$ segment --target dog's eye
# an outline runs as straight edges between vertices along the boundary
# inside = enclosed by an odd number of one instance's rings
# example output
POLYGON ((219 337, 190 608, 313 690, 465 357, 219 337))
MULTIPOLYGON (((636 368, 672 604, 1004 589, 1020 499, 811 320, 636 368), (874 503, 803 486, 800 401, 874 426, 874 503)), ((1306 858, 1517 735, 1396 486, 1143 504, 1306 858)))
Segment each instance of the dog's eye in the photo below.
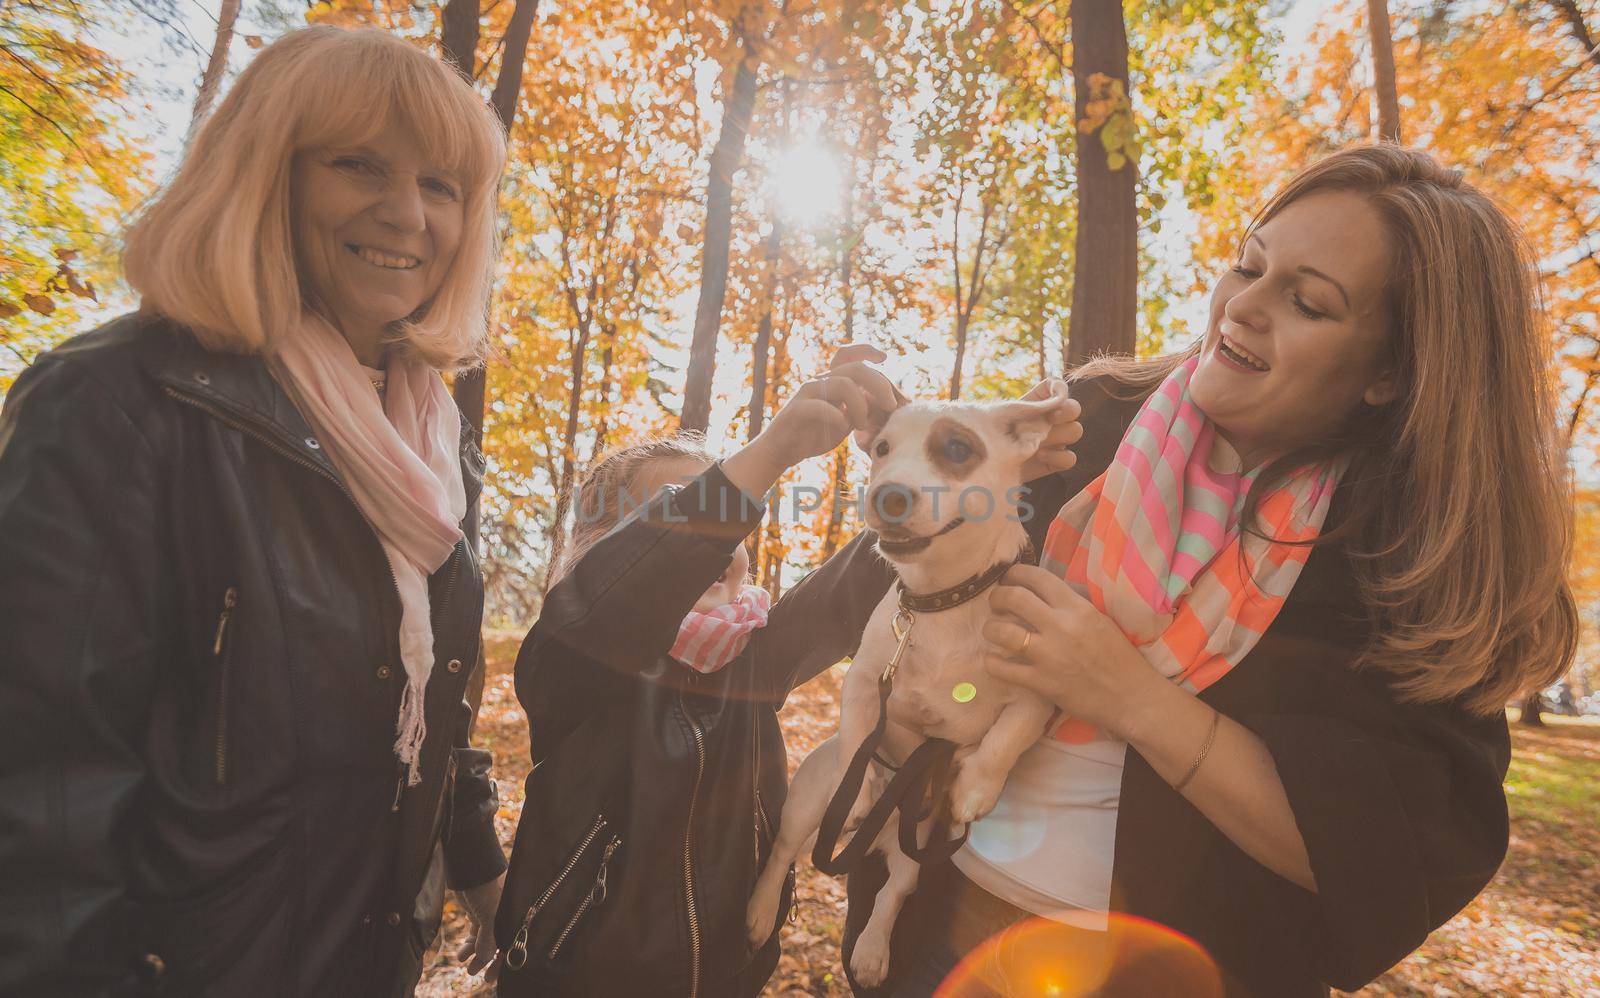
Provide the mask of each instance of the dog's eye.
POLYGON ((887 441, 880 439, 874 446, 873 451, 874 455, 878 457, 886 456, 889 451, 889 445, 887 441))
POLYGON ((973 450, 968 442, 958 437, 951 437, 946 443, 944 448, 946 457, 954 463, 964 463, 972 457, 973 450))

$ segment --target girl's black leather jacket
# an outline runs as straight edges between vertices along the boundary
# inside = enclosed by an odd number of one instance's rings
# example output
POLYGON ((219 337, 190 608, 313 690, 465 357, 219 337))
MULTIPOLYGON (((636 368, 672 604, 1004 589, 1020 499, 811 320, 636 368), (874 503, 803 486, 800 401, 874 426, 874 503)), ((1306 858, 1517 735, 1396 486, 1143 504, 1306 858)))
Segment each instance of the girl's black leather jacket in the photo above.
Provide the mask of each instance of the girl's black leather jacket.
POLYGON ((515 667, 518 695, 529 716, 533 764, 497 926, 497 939, 508 960, 499 980, 502 995, 754 995, 777 961, 777 927, 758 951, 747 945, 743 914, 755 879, 771 847, 786 791, 786 755, 776 713, 790 690, 854 652, 869 617, 895 576, 874 548, 875 535, 866 530, 782 596, 741 655, 715 674, 700 675, 667 658, 681 621, 707 587, 725 570, 734 547, 760 522, 763 510, 714 467, 683 488, 668 487, 591 549, 551 590, 515 667))

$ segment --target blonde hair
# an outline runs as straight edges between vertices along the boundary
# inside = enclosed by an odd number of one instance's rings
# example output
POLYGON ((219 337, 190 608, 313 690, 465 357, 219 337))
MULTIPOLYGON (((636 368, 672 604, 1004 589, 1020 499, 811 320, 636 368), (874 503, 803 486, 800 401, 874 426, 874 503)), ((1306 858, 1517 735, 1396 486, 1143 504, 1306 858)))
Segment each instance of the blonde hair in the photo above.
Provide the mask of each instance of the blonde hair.
POLYGON ((709 464, 715 460, 705 449, 703 437, 693 432, 685 432, 676 436, 651 439, 614 447, 601 455, 572 490, 569 497, 574 516, 570 537, 557 570, 551 577, 551 585, 567 574, 597 542, 614 528, 630 512, 650 498, 636 492, 640 478, 649 466, 665 460, 693 460, 709 464))
MULTIPOLYGON (((1517 228, 1489 198, 1425 154, 1387 144, 1343 149, 1305 168, 1271 199, 1246 230, 1253 232, 1299 198, 1324 190, 1363 194, 1385 224, 1392 260, 1385 294, 1392 368, 1400 391, 1393 403, 1359 409, 1339 433, 1272 462, 1259 479, 1251 500, 1305 462, 1347 457, 1352 461, 1343 481, 1350 515, 1323 540, 1351 537, 1359 586, 1376 628, 1359 664, 1388 673, 1403 698, 1416 702, 1459 700, 1472 712, 1488 716, 1530 690, 1548 685, 1567 670, 1575 653, 1578 618, 1565 573, 1573 540, 1570 492, 1534 256, 1517 228)), ((1106 375, 1142 396, 1200 348, 1197 344, 1178 354, 1146 361, 1100 357, 1073 371, 1073 379, 1106 375)))
POLYGON ((498 120, 460 74, 407 42, 378 30, 317 26, 291 32, 260 52, 195 136, 173 180, 127 232, 123 261, 128 282, 143 296, 143 305, 189 327, 207 349, 244 353, 263 352, 295 325, 308 305, 297 270, 290 210, 292 163, 296 151, 333 142, 361 145, 393 121, 406 125, 422 144, 425 154, 458 177, 464 188, 464 220, 461 244, 435 296, 417 314, 395 325, 395 346, 443 371, 480 363, 487 349, 487 310, 497 243, 494 224, 496 187, 505 161, 505 139, 498 120))

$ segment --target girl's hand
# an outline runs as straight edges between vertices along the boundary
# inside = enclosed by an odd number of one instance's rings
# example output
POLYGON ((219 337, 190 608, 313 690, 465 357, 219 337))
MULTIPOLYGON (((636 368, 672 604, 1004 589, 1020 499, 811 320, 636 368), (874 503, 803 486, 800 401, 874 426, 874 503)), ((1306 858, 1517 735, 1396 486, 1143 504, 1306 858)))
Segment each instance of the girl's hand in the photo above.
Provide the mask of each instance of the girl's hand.
POLYGON ((1130 741, 1141 711, 1168 683, 1110 620, 1060 578, 1038 566, 1016 565, 990 591, 991 616, 981 630, 988 647, 984 656, 984 668, 995 678, 1032 690, 1061 708, 1068 715, 1130 741))
POLYGON ((751 497, 762 497, 788 468, 809 457, 828 453, 853 431, 870 432, 904 401, 889 380, 871 364, 887 358, 882 352, 866 344, 847 344, 835 353, 828 373, 805 382, 752 442, 721 463, 729 480, 751 497))
POLYGON ((506 877, 502 872, 497 878, 479 886, 458 892, 469 917, 471 928, 469 934, 457 952, 457 959, 467 964, 467 972, 472 976, 488 970, 487 980, 493 981, 498 973, 497 949, 494 934, 494 919, 506 877))
MULTIPOLYGON (((1024 464, 1022 471, 1023 482, 1028 482, 1050 474, 1067 470, 1074 466, 1076 457, 1069 447, 1082 438, 1083 432, 1080 422, 1081 406, 1076 400, 1070 399, 1050 414, 1050 429, 1034 456, 1024 464)), ((1067 382, 1057 378, 1048 378, 1038 384, 1022 397, 1022 401, 1041 401, 1058 394, 1067 395, 1067 382)))

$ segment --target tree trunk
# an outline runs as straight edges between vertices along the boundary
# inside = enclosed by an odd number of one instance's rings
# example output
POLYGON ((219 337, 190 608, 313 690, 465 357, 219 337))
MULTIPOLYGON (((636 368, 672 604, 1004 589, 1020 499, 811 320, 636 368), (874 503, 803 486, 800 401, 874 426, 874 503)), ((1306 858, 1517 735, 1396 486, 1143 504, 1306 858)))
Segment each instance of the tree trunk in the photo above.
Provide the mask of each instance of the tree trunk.
POLYGON ((1520 723, 1528 726, 1537 727, 1545 726, 1542 716, 1542 708, 1539 691, 1535 691, 1522 702, 1520 723))
POLYGON ((764 280, 764 304, 753 348, 751 397, 748 406, 748 440, 753 440, 763 429, 768 390, 768 366, 782 244, 783 223, 775 217, 767 240, 764 254, 767 270, 764 280))
MULTIPOLYGON (((509 133, 515 119, 531 26, 540 0, 519 0, 508 22, 499 71, 491 102, 503 127, 509 133)), ((442 46, 447 59, 472 80, 479 29, 478 0, 449 0, 442 15, 442 46)), ((486 368, 478 367, 459 374, 454 381, 453 394, 458 407, 470 425, 474 445, 482 449, 486 390, 486 368)), ((475 504, 467 513, 465 533, 475 550, 479 549, 480 508, 475 504)))
POLYGON ((1369 27, 1373 60, 1375 94, 1378 111, 1380 141, 1398 144, 1401 140, 1400 113, 1396 85, 1396 78, 1390 21, 1386 0, 1367 0, 1369 27))
POLYGON ((960 399, 965 349, 971 316, 964 310, 959 310, 956 318, 955 349, 953 366, 949 390, 949 399, 953 401, 960 399))
POLYGON ((747 28, 754 15, 750 7, 741 10, 736 28, 739 56, 731 92, 725 104, 719 135, 711 156, 707 193, 707 208, 702 255, 702 282, 696 311, 680 423, 681 429, 703 432, 708 428, 711 392, 715 369, 715 356, 728 275, 731 227, 731 204, 733 177, 741 161, 757 89, 757 57, 747 28))
POLYGON ((515 121, 518 99, 520 95, 527 48, 531 33, 531 27, 539 7, 539 0, 518 0, 508 21, 502 49, 502 62, 491 97, 491 104, 508 136, 515 121))
POLYGON ((468 81, 476 79, 475 57, 480 28, 479 0, 447 0, 441 15, 441 48, 444 59, 459 70, 468 81))
MULTIPOLYGON (((500 72, 493 92, 492 105, 508 135, 515 118, 527 46, 539 0, 518 0, 509 21, 503 47, 500 72)), ((441 15, 441 46, 445 60, 455 66, 470 82, 476 79, 476 48, 479 36, 480 9, 478 0, 448 0, 441 15)), ((473 445, 481 450, 483 443, 486 385, 486 366, 479 366, 455 376, 452 393, 457 405, 469 425, 473 445)), ((473 713, 469 728, 469 736, 481 701, 486 668, 483 649, 484 643, 480 641, 479 657, 468 685, 467 696, 473 713)), ((468 509, 464 525, 467 542, 481 557, 480 531, 482 498, 468 509)))
POLYGON ((609 418, 612 401, 612 373, 617 335, 616 323, 612 321, 602 327, 601 369, 599 381, 600 403, 592 442, 589 462, 591 467, 607 445, 609 434, 609 418))
POLYGON ((955 354, 948 396, 951 401, 958 400, 961 392, 965 349, 973 314, 984 294, 987 275, 986 254, 997 254, 1005 237, 991 238, 990 229, 996 207, 995 202, 980 193, 981 212, 979 233, 973 249, 972 268, 963 291, 960 234, 960 213, 964 203, 965 177, 958 186, 952 231, 952 253, 954 293, 956 308, 955 354))
POLYGON ((192 115, 189 133, 191 138, 206 117, 214 101, 227 67, 229 51, 240 6, 240 0, 223 0, 219 8, 217 29, 211 53, 200 83, 192 115))
POLYGON ((557 504, 548 547, 550 554, 546 570, 546 588, 550 584, 563 552, 565 535, 563 528, 565 516, 569 508, 572 481, 575 471, 576 440, 584 381, 584 364, 590 339, 591 323, 589 319, 579 317, 576 335, 572 340, 569 367, 571 386, 563 435, 563 452, 561 470, 557 485, 557 504))
MULTIPOLYGON (((1078 224, 1075 238, 1073 295, 1066 362, 1069 369, 1101 352, 1132 354, 1136 346, 1137 283, 1138 278, 1136 192, 1138 163, 1130 161, 1112 171, 1098 131, 1077 136, 1076 151, 1078 224)), ((1070 10, 1076 119, 1086 118, 1091 74, 1099 73, 1128 84, 1128 47, 1121 0, 1072 0, 1070 10)))
MULTIPOLYGON (((770 229, 763 253, 765 267, 763 295, 763 311, 758 326, 752 357, 752 389, 747 411, 748 425, 748 440, 753 440, 763 429, 768 390, 768 364, 784 234, 784 222, 781 210, 771 210, 770 229)), ((780 147, 787 148, 791 135, 790 123, 792 100, 790 83, 786 78, 782 83, 780 131, 780 147)))
MULTIPOLYGON (((448 0, 441 14, 441 49, 445 61, 456 67, 468 81, 475 79, 475 54, 479 33, 479 0, 448 0)), ((481 450, 484 406, 484 372, 481 367, 457 374, 453 382, 452 393, 458 408, 469 422, 473 444, 481 450)), ((480 641, 478 658, 469 677, 466 695, 472 711, 468 728, 470 738, 481 702, 486 672, 484 642, 480 641)), ((463 526, 468 545, 481 555, 480 535, 481 499, 468 508, 463 526)))

